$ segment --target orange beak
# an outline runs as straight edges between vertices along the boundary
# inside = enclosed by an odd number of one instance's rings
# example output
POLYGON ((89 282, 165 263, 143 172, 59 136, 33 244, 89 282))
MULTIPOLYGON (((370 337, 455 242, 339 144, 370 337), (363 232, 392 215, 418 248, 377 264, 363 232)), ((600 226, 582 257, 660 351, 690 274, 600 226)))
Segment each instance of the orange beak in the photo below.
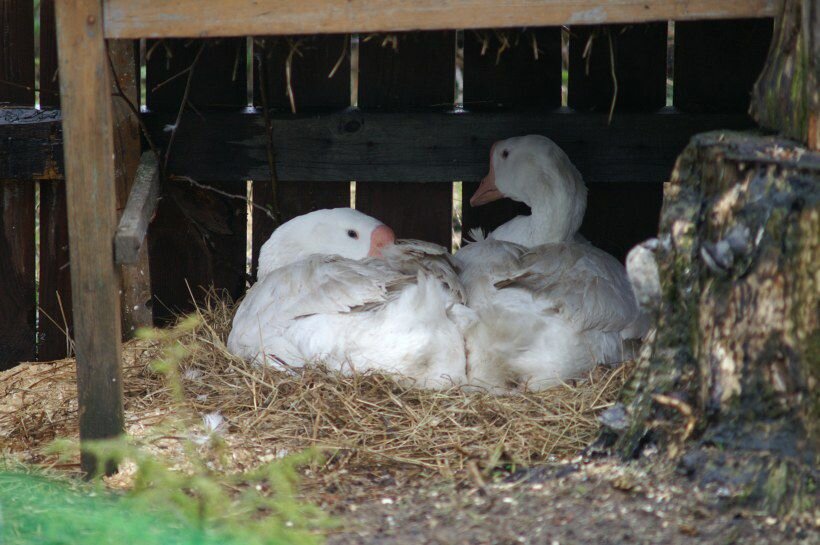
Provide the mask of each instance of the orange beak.
POLYGON ((492 158, 496 144, 493 144, 490 154, 490 168, 489 172, 482 180, 478 188, 470 200, 470 205, 474 207, 480 206, 502 198, 505 196, 497 189, 492 158))
POLYGON ((374 229, 371 235, 370 250, 369 248, 368 256, 381 258, 382 254, 381 249, 395 242, 395 235, 392 229, 385 225, 380 225, 374 229))
POLYGON ((470 201, 470 205, 474 207, 480 206, 499 199, 503 198, 504 196, 498 189, 495 182, 495 175, 491 166, 490 172, 482 180, 478 188, 471 198, 470 201))

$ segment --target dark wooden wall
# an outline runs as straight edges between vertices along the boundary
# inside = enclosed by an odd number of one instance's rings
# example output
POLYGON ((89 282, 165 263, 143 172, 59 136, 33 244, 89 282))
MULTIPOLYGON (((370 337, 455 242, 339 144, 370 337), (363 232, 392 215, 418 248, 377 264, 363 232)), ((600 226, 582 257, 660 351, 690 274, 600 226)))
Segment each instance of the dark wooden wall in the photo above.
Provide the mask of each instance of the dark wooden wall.
MULTIPOLYGON (((348 36, 321 36, 292 39, 271 37, 257 40, 254 56, 254 106, 261 109, 264 104, 279 111, 290 111, 291 107, 285 70, 288 57, 292 57, 290 90, 297 110, 306 114, 340 110, 350 107, 350 46, 348 36), (265 101, 262 97, 263 87, 267 95, 265 101)), ((253 180, 253 203, 264 208, 253 210, 253 233, 252 270, 255 274, 260 248, 275 228, 276 221, 270 214, 278 211, 280 221, 284 222, 313 210, 350 206, 350 180, 316 182, 295 180, 277 182, 275 189, 268 168, 267 179, 253 180)))
MULTIPOLYGON (((612 105, 614 86, 612 71, 613 60, 617 87, 614 115, 627 112, 655 112, 665 107, 666 98, 667 23, 653 23, 642 25, 610 25, 595 27, 575 27, 571 29, 570 42, 569 85, 568 105, 578 111, 609 112, 612 105), (587 50, 587 59, 582 55, 587 50)), ((583 235, 598 246, 622 260, 633 245, 656 231, 662 198, 662 184, 644 184, 642 178, 620 184, 590 183, 587 212, 581 230, 583 235)))
MULTIPOLYGON (((42 178, 39 183, 40 187, 40 270, 39 296, 40 318, 38 326, 38 360, 49 360, 64 357, 68 351, 68 343, 72 336, 72 307, 65 186, 62 179, 42 178)), ((54 0, 40 0, 40 104, 42 109, 56 109, 60 108, 54 0)))
MULTIPOLYGON (((151 282, 155 297, 153 308, 155 320, 162 324, 176 314, 192 310, 191 294, 199 300, 210 286, 235 298, 245 291, 246 210, 245 203, 246 188, 241 184, 216 181, 208 183, 215 191, 192 186, 184 182, 164 183, 162 197, 154 220, 150 226, 148 238, 151 268, 151 282)), ((146 104, 150 110, 176 116, 188 87, 186 110, 195 112, 222 111, 235 111, 247 105, 246 64, 246 41, 242 38, 218 40, 166 40, 160 43, 149 41, 146 46, 151 56, 147 59, 146 104)), ((172 146, 168 156, 180 153, 182 148, 172 146)))
MULTIPOLYGON (((165 180, 159 209, 149 231, 153 309, 159 323, 189 309, 212 286, 238 299, 252 279, 260 246, 276 226, 275 214, 283 221, 318 208, 346 206, 351 202, 350 181, 356 181, 355 206, 391 225, 399 237, 417 237, 450 246, 453 211, 453 181, 463 181, 462 227, 491 229, 527 208, 507 200, 473 210, 467 203, 485 169, 491 142, 521 132, 540 132, 561 143, 589 181, 589 206, 581 232, 595 244, 622 259, 631 246, 656 232, 663 185, 674 155, 692 132, 727 126, 745 126, 749 92, 765 58, 771 33, 771 20, 678 23, 675 27, 673 115, 667 113, 667 23, 569 28, 568 110, 561 110, 562 67, 560 28, 464 31, 463 47, 463 100, 467 115, 452 118, 456 56, 456 31, 360 37, 358 72, 352 75, 350 36, 256 37, 250 75, 247 71, 247 39, 148 41, 146 119, 159 146, 166 146, 187 86, 186 110, 170 152, 167 175, 192 175, 209 188, 194 187, 182 180, 165 180), (262 107, 270 107, 279 180, 274 186, 267 159, 262 107), (614 90, 610 55, 614 58, 617 93, 613 123, 606 123, 614 90), (252 221, 252 267, 246 268, 247 221, 252 221), (350 109, 351 85, 358 88, 358 110, 350 109), (288 65, 296 114, 292 114, 286 71, 288 65), (252 214, 245 200, 251 178, 252 214), (248 113, 249 94, 255 113, 248 113)), ((14 145, 32 150, 25 167, 0 153, 0 369, 23 359, 52 359, 64 356, 71 330, 70 274, 59 122, 45 119, 25 129, 0 118, 0 134, 29 135, 14 145), (39 284, 34 283, 36 218, 39 222, 39 284)), ((38 83, 41 109, 59 109, 53 0, 41 1, 40 78, 35 82, 33 0, 0 0, 0 59, 0 105, 32 109, 38 83)))
MULTIPOLYGON (((20 361, 35 358, 36 313, 35 286, 35 217, 35 185, 31 179, 19 180, 0 180, 0 370, 20 361)), ((29 0, 0 0, 0 91, 0 104, 16 105, 33 107, 35 102, 34 39, 33 6, 29 0)))

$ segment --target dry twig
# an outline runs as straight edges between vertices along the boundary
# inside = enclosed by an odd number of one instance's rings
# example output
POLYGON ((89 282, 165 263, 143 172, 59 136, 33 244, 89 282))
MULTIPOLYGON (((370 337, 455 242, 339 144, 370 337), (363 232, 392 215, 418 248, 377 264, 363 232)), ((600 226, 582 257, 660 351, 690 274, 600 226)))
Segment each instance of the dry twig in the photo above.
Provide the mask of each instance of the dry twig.
POLYGON ((167 167, 171 154, 172 148, 179 125, 187 103, 196 66, 206 45, 206 42, 202 42, 191 64, 188 68, 188 76, 180 105, 175 122, 171 127, 171 134, 166 148, 162 171, 164 176, 167 171, 167 167))

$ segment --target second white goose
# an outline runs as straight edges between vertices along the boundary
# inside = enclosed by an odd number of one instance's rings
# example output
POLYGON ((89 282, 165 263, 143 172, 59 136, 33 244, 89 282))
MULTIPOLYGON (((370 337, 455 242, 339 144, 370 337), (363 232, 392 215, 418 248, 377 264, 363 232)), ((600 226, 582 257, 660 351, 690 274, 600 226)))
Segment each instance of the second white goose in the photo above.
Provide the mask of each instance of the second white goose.
POLYGON ((485 237, 473 232, 476 241, 465 246, 455 255, 467 293, 469 306, 478 313, 479 319, 466 333, 472 382, 492 388, 524 387, 545 388, 581 374, 597 363, 622 361, 624 357, 623 336, 638 317, 638 308, 624 268, 615 258, 585 242, 578 234, 586 206, 586 188, 580 174, 563 151, 544 136, 531 135, 498 142, 492 146, 489 172, 469 202, 474 207, 505 197, 526 203, 533 209, 531 216, 517 216, 485 237))

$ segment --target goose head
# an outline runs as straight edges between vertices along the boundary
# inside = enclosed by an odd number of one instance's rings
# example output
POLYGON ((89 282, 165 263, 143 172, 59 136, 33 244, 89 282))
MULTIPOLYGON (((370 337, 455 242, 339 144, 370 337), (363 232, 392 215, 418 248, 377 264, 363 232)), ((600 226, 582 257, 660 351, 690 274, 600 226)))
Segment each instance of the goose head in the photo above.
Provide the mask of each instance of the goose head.
POLYGON ((258 277, 262 277, 274 270, 312 255, 334 255, 357 260, 369 257, 381 257, 381 250, 395 241, 395 236, 391 228, 374 218, 350 208, 318 210, 295 218, 279 226, 261 248, 259 258, 258 277))
POLYGON ((581 175, 563 150, 550 139, 540 135, 526 135, 496 142, 491 148, 489 173, 481 182, 477 190, 470 200, 471 206, 479 206, 505 197, 529 205, 532 210, 533 221, 541 222, 554 241, 569 240, 579 229, 585 212, 587 191, 581 175))

